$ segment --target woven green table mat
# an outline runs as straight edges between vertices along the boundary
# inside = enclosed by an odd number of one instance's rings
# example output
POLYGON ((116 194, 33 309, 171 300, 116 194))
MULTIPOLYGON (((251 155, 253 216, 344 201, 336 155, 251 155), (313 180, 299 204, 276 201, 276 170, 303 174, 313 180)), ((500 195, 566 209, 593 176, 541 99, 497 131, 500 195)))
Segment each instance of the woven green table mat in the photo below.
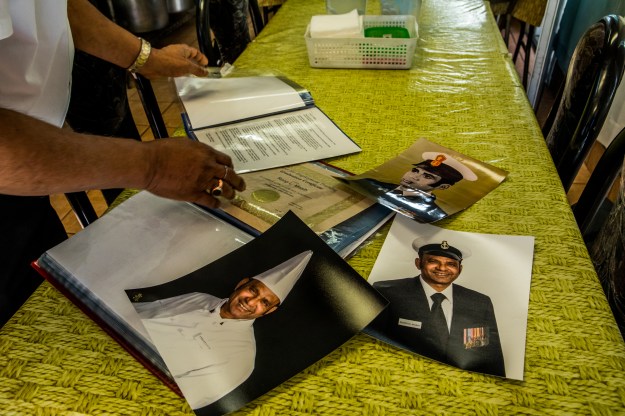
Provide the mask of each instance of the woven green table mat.
MULTIPOLYGON (((237 72, 284 74, 310 90, 319 107, 362 147, 363 152, 329 161, 356 174, 382 163, 423 137, 511 172, 502 185, 466 211, 439 223, 446 228, 474 232, 536 236, 529 309, 524 382, 514 381, 465 372, 404 352, 361 334, 313 366, 242 409, 236 415, 415 415, 448 414, 502 415, 588 414, 599 415, 625 414, 625 346, 612 317, 531 108, 489 10, 481 0, 424 0, 416 56, 411 70, 357 70, 310 68, 303 35, 311 15, 326 13, 323 0, 287 0, 267 27, 236 62, 237 72)), ((0 333, 0 414, 75 415, 79 414, 170 415, 191 413, 183 400, 171 392, 52 287, 45 283, 0 333)), ((366 279, 389 227, 385 227, 349 263, 366 279)), ((368 13, 379 13, 379 2, 369 0, 368 13)))

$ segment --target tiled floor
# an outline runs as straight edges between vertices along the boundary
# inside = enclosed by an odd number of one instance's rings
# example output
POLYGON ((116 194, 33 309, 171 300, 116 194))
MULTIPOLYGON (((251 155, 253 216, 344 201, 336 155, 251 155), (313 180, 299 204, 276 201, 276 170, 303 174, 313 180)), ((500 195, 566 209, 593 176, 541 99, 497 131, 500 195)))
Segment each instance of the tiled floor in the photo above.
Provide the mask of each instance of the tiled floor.
MULTIPOLYGON (((170 134, 181 125, 180 109, 173 85, 169 79, 152 80, 152 85, 158 100, 166 126, 170 134)), ((81 230, 80 226, 64 195, 53 195, 52 203, 63 222, 67 231, 70 236, 81 230)), ((134 118, 143 140, 153 140, 153 136, 148 123, 140 100, 134 89, 130 88, 128 94, 131 110, 134 118)), ((177 43, 186 43, 197 47, 194 21, 191 20, 162 40, 162 44, 177 43)), ((555 94, 551 90, 546 90, 541 100, 541 106, 536 114, 540 125, 545 121, 551 103, 555 94)), ((571 203, 575 202, 589 175, 588 169, 584 166, 568 196, 571 203)), ((105 211, 107 206, 99 191, 88 191, 89 196, 99 216, 105 211)), ((513 52, 518 38, 519 28, 517 22, 513 22, 509 50, 513 52)), ((521 74, 525 57, 522 50, 516 62, 517 71, 521 74)), ((534 53, 530 54, 530 77, 533 65, 534 53)))

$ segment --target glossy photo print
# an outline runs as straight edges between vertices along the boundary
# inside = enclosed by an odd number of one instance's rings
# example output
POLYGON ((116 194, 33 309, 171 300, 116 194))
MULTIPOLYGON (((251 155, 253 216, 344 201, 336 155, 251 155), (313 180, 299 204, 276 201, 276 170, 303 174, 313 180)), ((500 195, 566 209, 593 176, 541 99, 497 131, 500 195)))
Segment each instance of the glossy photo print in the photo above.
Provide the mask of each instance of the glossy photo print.
POLYGON ((266 232, 233 252, 187 275, 162 285, 126 291, 149 336, 188 403, 197 415, 221 415, 235 410, 285 381, 331 352, 361 330, 376 317, 386 304, 380 295, 293 213, 289 212, 266 232))
POLYGON ((419 139, 409 148, 396 157, 375 168, 361 174, 341 179, 358 191, 375 200, 379 203, 419 222, 430 223, 441 219, 465 209, 483 197, 498 186, 508 176, 506 171, 469 157, 424 139, 419 139))
POLYGON ((389 306, 365 329, 366 333, 395 346, 462 369, 523 381, 523 374, 529 295, 533 256, 534 238, 529 236, 494 235, 446 230, 429 224, 417 223, 404 216, 396 216, 368 280, 389 302, 389 306))

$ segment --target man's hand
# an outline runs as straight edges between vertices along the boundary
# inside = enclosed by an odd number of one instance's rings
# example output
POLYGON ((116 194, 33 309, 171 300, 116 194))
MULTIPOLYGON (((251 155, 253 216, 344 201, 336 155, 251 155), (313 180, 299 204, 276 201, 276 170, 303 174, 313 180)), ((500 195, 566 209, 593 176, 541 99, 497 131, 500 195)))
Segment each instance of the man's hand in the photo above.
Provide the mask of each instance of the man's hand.
MULTIPOLYGON (((75 47, 85 52, 124 68, 129 68, 138 56, 141 48, 141 41, 133 34, 112 22, 103 15, 87 0, 68 0, 68 16, 73 37, 75 47)), ((147 62, 137 71, 148 78, 189 75, 205 76, 207 72, 204 68, 208 63, 208 59, 197 49, 187 45, 178 44, 168 46, 161 49, 153 48, 147 62)))
POLYGON ((244 181, 235 171, 230 157, 204 144, 184 138, 161 139, 150 142, 145 142, 76 133, 68 129, 61 129, 41 121, 14 111, 0 108, 0 166, 0 193, 29 196, 71 192, 92 189, 127 188, 145 189, 163 197, 193 202, 209 207, 218 207, 219 200, 210 194, 210 190, 222 180, 222 197, 232 199, 237 191, 245 190, 244 181))
POLYGON ((188 45, 182 44, 169 45, 161 49, 152 48, 151 54, 146 63, 138 72, 146 77, 150 79, 161 77, 174 77, 192 74, 198 76, 205 76, 207 73, 205 67, 208 63, 208 58, 197 49, 188 45))
POLYGON ((223 182, 222 196, 228 199, 233 199, 236 190, 241 191, 245 190, 245 184, 243 179, 235 173, 230 157, 204 144, 186 139, 171 138, 158 140, 143 144, 151 147, 153 158, 150 162, 150 168, 145 189, 157 195, 173 199, 189 201, 212 208, 219 207, 219 200, 210 194, 211 188, 215 186, 221 178, 223 182))

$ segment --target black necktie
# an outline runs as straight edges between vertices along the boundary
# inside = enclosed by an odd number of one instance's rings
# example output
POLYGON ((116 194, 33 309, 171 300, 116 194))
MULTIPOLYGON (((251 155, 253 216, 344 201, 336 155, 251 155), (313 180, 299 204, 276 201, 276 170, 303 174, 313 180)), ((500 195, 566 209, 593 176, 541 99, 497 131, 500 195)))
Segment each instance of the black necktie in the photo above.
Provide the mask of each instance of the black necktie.
POLYGON ((441 293, 436 293, 431 296, 433 303, 431 310, 431 320, 433 327, 438 335, 441 347, 446 347, 448 342, 449 336, 449 332, 446 319, 443 310, 441 306, 442 301, 446 299, 445 295, 441 293))

